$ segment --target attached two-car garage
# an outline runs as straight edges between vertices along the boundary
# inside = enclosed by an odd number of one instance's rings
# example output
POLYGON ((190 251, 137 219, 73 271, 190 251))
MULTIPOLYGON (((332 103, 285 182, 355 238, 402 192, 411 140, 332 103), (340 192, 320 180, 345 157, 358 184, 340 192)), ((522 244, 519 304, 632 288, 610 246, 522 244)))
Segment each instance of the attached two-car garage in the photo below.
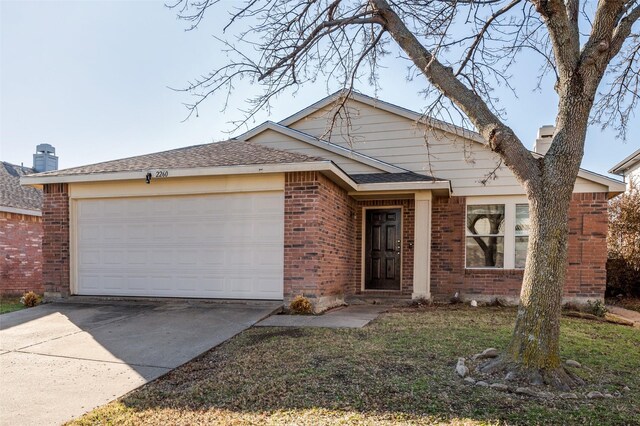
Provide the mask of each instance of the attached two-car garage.
POLYGON ((283 295, 284 223, 284 196, 282 189, 266 191, 185 194, 170 196, 134 196, 87 198, 71 198, 75 233, 72 237, 72 275, 75 274, 75 294, 85 295, 252 299, 282 300, 283 295))

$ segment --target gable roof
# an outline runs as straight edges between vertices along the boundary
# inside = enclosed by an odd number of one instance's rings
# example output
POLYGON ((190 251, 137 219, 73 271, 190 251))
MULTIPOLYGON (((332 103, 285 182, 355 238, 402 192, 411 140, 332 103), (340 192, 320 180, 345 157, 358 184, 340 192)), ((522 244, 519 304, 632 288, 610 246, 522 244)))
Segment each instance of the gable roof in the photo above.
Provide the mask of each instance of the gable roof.
POLYGON ((325 140, 320 139, 298 130, 287 127, 271 121, 266 121, 260 125, 240 135, 234 139, 246 141, 262 133, 267 130, 271 130, 341 156, 381 170, 390 173, 401 173, 408 172, 408 170, 383 161, 325 140))
POLYGON ((238 166, 270 164, 284 164, 323 161, 323 159, 306 155, 278 150, 249 142, 237 141, 224 141, 181 148, 83 166, 37 174, 36 177, 53 177, 139 171, 146 171, 152 169, 179 169, 238 166))
POLYGON ((20 177, 36 172, 31 168, 20 166, 5 162, 0 162, 0 211, 33 215, 40 215, 40 211, 42 207, 42 202, 43 198, 42 191, 32 187, 20 186, 20 177))
MULTIPOLYGON (((420 113, 374 98, 355 91, 351 91, 348 96, 357 102, 385 111, 398 116, 406 118, 415 122, 424 123, 442 131, 461 136, 478 143, 486 147, 486 143, 480 134, 474 131, 426 116, 420 113)), ((333 93, 302 110, 280 121, 278 124, 282 126, 289 126, 318 111, 334 103, 344 92, 342 90, 333 93)), ((607 187, 609 192, 614 193, 620 193, 625 191, 625 184, 618 180, 581 168, 579 168, 578 177, 594 182, 607 187)), ((640 152, 639 150, 623 161, 623 163, 640 152)), ((533 151, 530 151, 533 156, 538 157, 543 156, 533 151)))
MULTIPOLYGON (((437 129, 464 137, 484 144, 484 140, 480 134, 474 131, 426 116, 423 114, 369 96, 352 90, 349 95, 350 99, 387 112, 418 122, 430 125, 437 129)), ((340 90, 324 98, 302 110, 280 121, 279 124, 283 126, 289 126, 311 114, 328 106, 335 102, 344 92, 340 90)))
POLYGON ((617 164, 611 169, 610 168, 609 173, 615 174, 623 176, 625 175, 627 171, 640 162, 640 148, 625 158, 617 164))

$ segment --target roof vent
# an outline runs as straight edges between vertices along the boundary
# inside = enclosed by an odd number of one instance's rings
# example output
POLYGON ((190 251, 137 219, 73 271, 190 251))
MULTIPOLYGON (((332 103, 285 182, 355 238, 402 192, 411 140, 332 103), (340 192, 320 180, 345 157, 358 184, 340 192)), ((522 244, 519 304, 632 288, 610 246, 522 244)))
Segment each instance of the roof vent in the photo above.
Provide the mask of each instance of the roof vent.
POLYGON ((545 155, 550 147, 555 131, 555 126, 551 125, 544 125, 538 129, 537 138, 535 142, 533 147, 533 151, 541 155, 545 155))
POLYGON ((39 144, 36 148, 36 154, 33 155, 33 168, 37 173, 43 172, 50 171, 58 169, 58 158, 55 154, 55 149, 52 145, 48 144, 39 144))

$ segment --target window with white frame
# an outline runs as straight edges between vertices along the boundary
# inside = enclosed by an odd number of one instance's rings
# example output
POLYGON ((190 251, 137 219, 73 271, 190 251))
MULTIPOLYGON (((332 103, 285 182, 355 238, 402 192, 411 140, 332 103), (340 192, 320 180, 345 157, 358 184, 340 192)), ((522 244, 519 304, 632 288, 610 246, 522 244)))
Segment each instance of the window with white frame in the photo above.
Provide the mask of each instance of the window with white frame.
POLYGON ((529 230, 529 205, 523 197, 497 197, 491 200, 484 197, 475 197, 467 200, 466 219, 466 268, 500 268, 505 269, 524 268, 526 260, 529 230))

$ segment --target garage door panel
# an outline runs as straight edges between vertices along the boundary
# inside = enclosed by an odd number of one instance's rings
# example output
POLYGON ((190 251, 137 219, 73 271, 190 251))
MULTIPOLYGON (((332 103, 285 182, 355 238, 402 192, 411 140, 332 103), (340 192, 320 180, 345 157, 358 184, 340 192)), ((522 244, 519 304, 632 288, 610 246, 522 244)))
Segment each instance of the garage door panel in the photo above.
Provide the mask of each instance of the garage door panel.
POLYGON ((284 198, 282 192, 224 194, 175 197, 81 200, 77 200, 77 292, 81 294, 104 295, 282 299, 283 293, 284 198))

